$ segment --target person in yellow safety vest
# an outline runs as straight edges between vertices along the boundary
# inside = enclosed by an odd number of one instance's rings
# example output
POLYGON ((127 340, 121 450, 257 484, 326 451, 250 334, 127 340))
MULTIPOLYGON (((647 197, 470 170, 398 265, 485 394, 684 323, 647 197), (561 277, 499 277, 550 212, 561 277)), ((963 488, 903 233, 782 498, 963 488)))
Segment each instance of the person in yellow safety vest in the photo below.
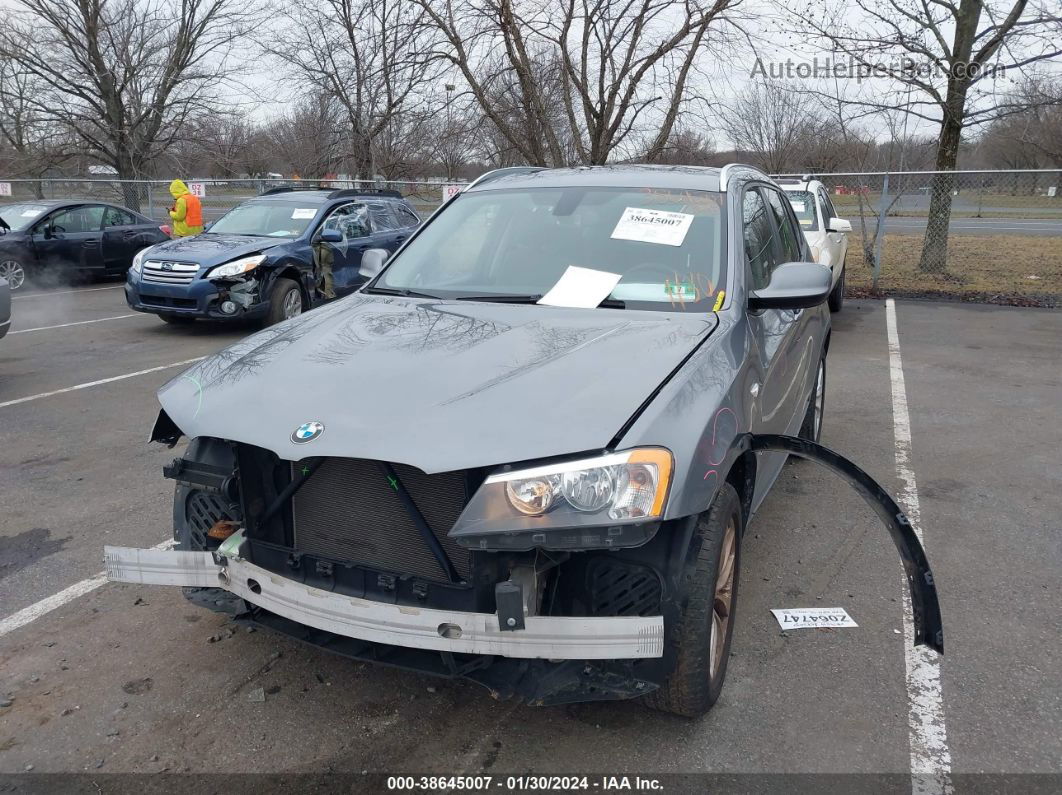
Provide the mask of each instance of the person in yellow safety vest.
POLYGON ((173 222, 172 227, 172 236, 175 238, 193 236, 201 233, 203 229, 202 207, 199 198, 191 194, 186 184, 178 178, 170 183, 169 190, 174 199, 174 206, 169 211, 169 215, 173 222))

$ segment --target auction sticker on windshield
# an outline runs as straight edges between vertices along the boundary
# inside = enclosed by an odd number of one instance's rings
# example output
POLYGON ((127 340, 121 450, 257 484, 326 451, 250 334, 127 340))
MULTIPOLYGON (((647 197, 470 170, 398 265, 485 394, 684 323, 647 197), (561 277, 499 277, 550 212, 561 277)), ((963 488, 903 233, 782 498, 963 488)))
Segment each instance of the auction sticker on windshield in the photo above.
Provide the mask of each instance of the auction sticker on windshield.
POLYGON ((673 246, 681 246, 695 216, 691 214, 650 209, 626 207, 611 236, 612 239, 626 240, 655 243, 673 246))
POLYGON ((844 608, 815 608, 770 609, 783 630, 824 627, 839 628, 848 627, 858 627, 857 623, 849 616, 844 608))
POLYGON ((317 210, 314 208, 295 208, 292 213, 291 218, 294 219, 311 219, 315 217, 317 210))

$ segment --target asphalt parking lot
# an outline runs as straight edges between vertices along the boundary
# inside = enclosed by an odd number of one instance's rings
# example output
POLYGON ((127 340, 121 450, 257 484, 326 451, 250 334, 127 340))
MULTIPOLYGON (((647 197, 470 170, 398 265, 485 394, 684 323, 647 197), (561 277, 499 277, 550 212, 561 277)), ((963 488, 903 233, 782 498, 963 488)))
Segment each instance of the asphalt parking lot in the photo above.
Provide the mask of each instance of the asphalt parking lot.
POLYGON ((857 496, 833 475, 809 462, 791 462, 748 530, 744 545, 733 657, 721 701, 705 720, 693 722, 649 711, 635 702, 536 708, 496 702, 475 686, 356 663, 261 632, 250 633, 185 602, 176 589, 99 584, 103 544, 152 546, 169 538, 172 488, 160 469, 175 453, 145 442, 158 408, 153 393, 187 361, 209 354, 249 333, 246 328, 176 328, 126 309, 120 286, 113 283, 17 294, 12 332, 0 345, 0 705, 0 773, 282 772, 303 774, 750 773, 893 773, 904 792, 913 768, 926 763, 961 790, 977 788, 980 774, 1056 774, 1011 784, 1023 790, 1057 787, 1062 770, 1062 422, 1062 312, 940 303, 896 302, 894 327, 901 355, 890 354, 885 303, 851 300, 834 320, 823 443, 854 459, 892 491, 918 500, 926 546, 941 596, 946 648, 940 693, 926 693, 908 678, 900 566, 887 532, 857 496), (859 628, 781 632, 769 608, 844 606, 859 628), (909 709, 928 700, 936 714, 929 733, 944 745, 928 756, 911 742, 909 709), (898 422, 893 409, 898 366, 910 421, 910 473, 897 467, 898 422))

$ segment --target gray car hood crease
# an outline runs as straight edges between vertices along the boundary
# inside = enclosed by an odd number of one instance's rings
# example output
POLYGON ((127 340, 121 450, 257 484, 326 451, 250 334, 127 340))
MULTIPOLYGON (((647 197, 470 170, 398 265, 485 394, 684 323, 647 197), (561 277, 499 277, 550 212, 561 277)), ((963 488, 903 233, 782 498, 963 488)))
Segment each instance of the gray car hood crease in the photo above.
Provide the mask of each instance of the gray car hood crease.
POLYGON ((715 314, 597 309, 425 300, 358 294, 258 333, 199 363, 161 388, 158 398, 167 414, 188 437, 208 436, 260 446, 289 461, 318 456, 352 457, 409 464, 429 473, 498 465, 604 449, 655 389, 717 325, 715 314), (314 421, 324 424, 324 432, 312 442, 297 445, 290 438, 297 426, 314 421))

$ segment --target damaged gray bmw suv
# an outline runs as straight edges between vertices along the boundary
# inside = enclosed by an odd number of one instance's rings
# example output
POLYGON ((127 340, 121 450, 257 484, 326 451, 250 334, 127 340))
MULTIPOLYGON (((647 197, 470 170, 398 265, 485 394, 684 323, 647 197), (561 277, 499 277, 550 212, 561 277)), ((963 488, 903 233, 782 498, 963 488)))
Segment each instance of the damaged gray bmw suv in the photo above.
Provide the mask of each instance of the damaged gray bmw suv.
MULTIPOLYGON (((748 166, 722 168, 616 166, 552 170, 513 168, 484 175, 422 225, 392 258, 371 249, 361 261, 367 285, 349 297, 256 334, 203 361, 165 386, 152 440, 174 445, 183 434, 192 441, 164 473, 176 481, 173 551, 107 548, 108 576, 118 581, 182 585, 193 601, 348 656, 482 683, 496 695, 542 704, 642 696, 657 708, 692 717, 710 709, 722 689, 735 620, 743 532, 787 460, 786 450, 755 441, 786 436, 810 449, 821 435, 830 316, 823 303, 831 288, 830 270, 812 262, 789 201, 769 177, 748 166)), ((909 555, 901 545, 912 581, 929 573, 919 547, 909 555)), ((918 592, 915 609, 936 608, 935 595, 918 592)), ((940 619, 931 609, 919 632, 933 632, 940 619)))

